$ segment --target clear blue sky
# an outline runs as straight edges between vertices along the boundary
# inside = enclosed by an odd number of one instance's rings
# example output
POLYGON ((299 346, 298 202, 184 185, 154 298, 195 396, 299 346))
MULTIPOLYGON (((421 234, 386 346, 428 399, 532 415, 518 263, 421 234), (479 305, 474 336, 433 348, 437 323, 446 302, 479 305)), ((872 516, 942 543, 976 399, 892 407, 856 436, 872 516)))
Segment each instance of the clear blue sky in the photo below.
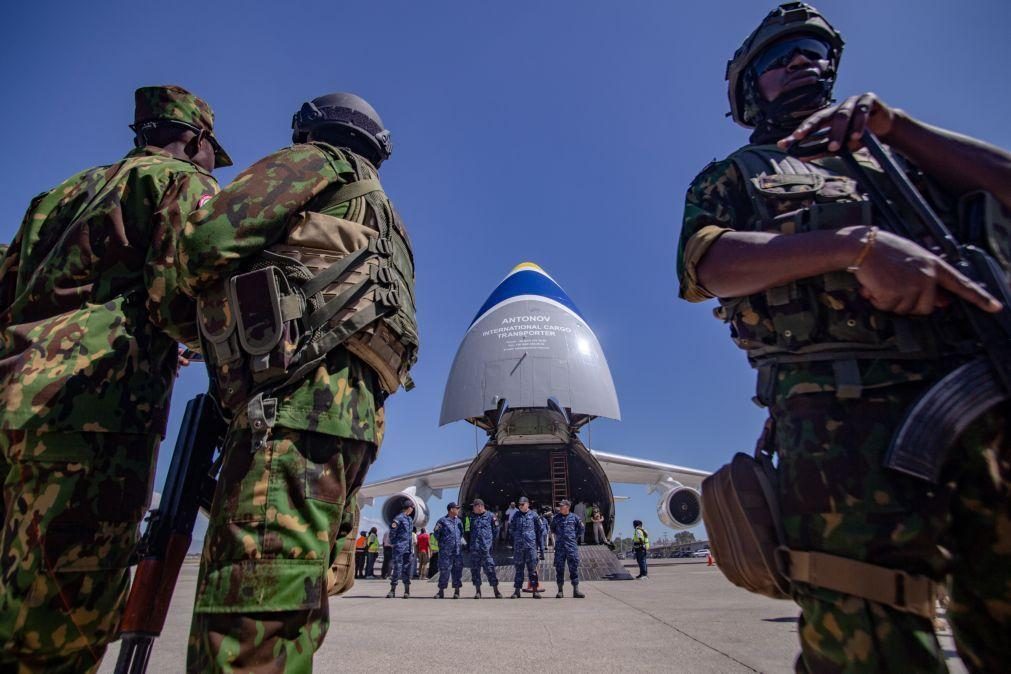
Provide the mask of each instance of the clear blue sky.
MULTIPOLYGON (((178 83, 209 99, 217 114, 218 134, 237 164, 217 175, 223 185, 243 167, 290 141, 289 118, 304 100, 335 90, 352 90, 372 101, 393 133, 395 154, 383 169, 383 181, 409 225, 416 249, 418 304, 423 345, 414 392, 397 394, 389 403, 389 432, 371 479, 474 455, 475 434, 469 425, 436 426, 443 388, 456 347, 476 309, 501 278, 519 261, 535 260, 561 283, 594 327, 610 363, 625 418, 593 424, 594 447, 712 470, 755 442, 763 416, 750 402, 754 376, 708 307, 677 300, 673 260, 686 187, 703 165, 745 143, 747 133, 726 119, 725 61, 774 3, 770 2, 418 2, 181 2, 19 3, 8 5, 0 32, 0 67, 4 85, 0 119, 7 149, 0 156, 0 239, 10 240, 31 197, 84 167, 113 161, 129 149, 133 89, 147 84, 178 83)), ((1009 147, 1011 4, 1004 1, 962 3, 907 0, 903 2, 818 2, 847 40, 837 95, 871 90, 925 120, 1009 147)), ((639 516, 658 537, 654 498, 641 487, 619 485, 614 492, 633 497, 618 505, 618 530, 629 535, 631 518, 639 516)), ((176 387, 170 433, 158 463, 161 483, 185 400, 206 387, 198 365, 187 370, 176 387)))

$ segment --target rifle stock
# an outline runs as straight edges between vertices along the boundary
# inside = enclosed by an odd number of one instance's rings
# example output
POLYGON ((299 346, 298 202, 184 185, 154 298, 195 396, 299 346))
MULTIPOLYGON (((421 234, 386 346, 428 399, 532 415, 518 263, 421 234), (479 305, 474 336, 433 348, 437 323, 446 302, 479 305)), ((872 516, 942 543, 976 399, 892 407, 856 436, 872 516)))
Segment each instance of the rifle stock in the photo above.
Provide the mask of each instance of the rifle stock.
POLYGON ((188 402, 174 451, 161 502, 148 518, 148 523, 138 548, 139 562, 135 573, 119 628, 122 643, 114 674, 144 674, 154 641, 160 635, 164 626, 175 586, 192 538, 192 532, 198 511, 209 504, 215 483, 212 473, 214 453, 223 439, 225 425, 212 396, 201 394, 188 402))

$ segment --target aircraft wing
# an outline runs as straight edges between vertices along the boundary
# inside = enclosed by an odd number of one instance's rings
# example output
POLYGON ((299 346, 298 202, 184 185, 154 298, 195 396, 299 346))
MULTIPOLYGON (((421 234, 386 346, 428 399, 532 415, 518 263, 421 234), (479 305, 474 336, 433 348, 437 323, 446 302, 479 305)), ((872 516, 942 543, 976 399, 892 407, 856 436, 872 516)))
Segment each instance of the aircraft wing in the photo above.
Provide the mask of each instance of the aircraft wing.
POLYGON ((707 471, 679 466, 656 461, 591 450, 592 455, 600 462, 609 481, 619 483, 641 484, 651 486, 656 485, 671 478, 684 485, 699 489, 702 480, 711 473, 707 471))
POLYGON ((358 500, 365 505, 370 505, 374 499, 393 495, 412 487, 423 487, 431 492, 435 492, 441 489, 459 487, 473 459, 467 459, 461 461, 416 471, 388 478, 372 483, 364 485, 358 492, 358 500))

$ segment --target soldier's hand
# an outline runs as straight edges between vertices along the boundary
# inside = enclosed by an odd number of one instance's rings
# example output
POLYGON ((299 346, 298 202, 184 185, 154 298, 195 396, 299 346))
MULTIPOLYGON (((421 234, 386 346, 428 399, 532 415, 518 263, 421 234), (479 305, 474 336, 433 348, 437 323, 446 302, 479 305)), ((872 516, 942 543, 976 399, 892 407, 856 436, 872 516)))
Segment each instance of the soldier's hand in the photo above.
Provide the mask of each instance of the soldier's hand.
POLYGON ((191 363, 191 359, 188 357, 191 352, 190 350, 182 346, 179 346, 178 351, 178 363, 179 367, 186 367, 191 363))
POLYGON ((823 129, 827 130, 828 152, 838 152, 846 143, 851 151, 859 149, 864 130, 869 128, 877 137, 884 139, 891 130, 895 117, 895 110, 879 99, 876 94, 868 92, 860 95, 852 96, 836 104, 815 113, 802 122, 796 130, 778 142, 780 148, 785 149, 823 129))
POLYGON ((861 286, 860 293, 877 309, 899 314, 927 315, 949 303, 948 293, 961 298, 988 312, 997 312, 1003 307, 995 298, 939 257, 916 243, 888 232, 878 231, 877 237, 855 275, 861 286))

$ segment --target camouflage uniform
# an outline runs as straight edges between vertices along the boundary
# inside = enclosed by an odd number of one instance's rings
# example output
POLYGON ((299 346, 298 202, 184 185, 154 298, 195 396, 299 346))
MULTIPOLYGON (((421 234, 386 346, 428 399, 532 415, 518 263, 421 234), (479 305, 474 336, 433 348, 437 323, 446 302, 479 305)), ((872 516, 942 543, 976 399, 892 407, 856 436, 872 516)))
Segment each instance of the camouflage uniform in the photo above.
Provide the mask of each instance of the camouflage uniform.
MULTIPOLYGON (((177 339, 195 345, 194 304, 179 292, 173 262, 176 239, 189 212, 218 189, 209 173, 156 147, 138 147, 116 164, 85 170, 33 200, 0 269, 0 474, 4 484, 3 528, 0 532, 0 670, 18 660, 23 671, 78 672, 94 670, 115 633, 128 584, 128 559, 150 497, 157 447, 164 430, 177 364, 177 339)), ((178 87, 150 87, 137 90, 137 121, 172 118, 210 131, 214 117, 206 104, 178 87)))
MULTIPOLYGON (((188 659, 189 671, 243 671, 258 665, 258 671, 307 671, 330 623, 325 581, 342 521, 381 444, 384 430, 383 391, 375 371, 346 349, 336 347, 304 381, 278 394, 276 420, 263 445, 254 452, 247 410, 241 403, 228 411, 232 418, 202 557, 188 659)), ((178 264, 181 286, 195 296, 239 270, 266 247, 284 238, 294 215, 307 210, 322 211, 339 218, 362 206, 363 197, 331 204, 333 188, 362 178, 357 169, 365 160, 320 142, 284 148, 253 165, 191 218, 180 241, 178 264)))
MULTIPOLYGON (((843 391, 831 361, 776 365, 758 395, 769 405, 771 420, 764 438, 778 453, 780 499, 788 547, 820 551, 943 580, 950 573, 953 600, 948 614, 962 658, 974 671, 1000 671, 1011 661, 1011 531, 1011 440, 1005 439, 1006 408, 988 414, 965 433, 951 453, 941 483, 935 487, 881 467, 891 437, 909 404, 956 361, 939 359, 893 360, 886 357, 858 361, 857 395, 843 391)), ((795 583, 793 596, 801 607, 799 671, 945 671, 945 657, 928 619, 819 587, 795 583)), ((805 204, 803 199, 783 200, 774 228, 758 216, 738 166, 730 159, 708 165, 688 189, 678 255, 680 297, 697 302, 713 297, 698 281, 696 267, 710 246, 728 230, 800 232, 805 224, 789 214, 805 204)), ((797 330, 784 330, 779 318, 770 319, 774 293, 722 300, 716 315, 732 322, 732 336, 742 348, 797 338, 797 330)), ((836 326, 877 329, 898 319, 876 311, 855 293, 842 294, 826 277, 810 281, 821 327, 829 314, 851 316, 836 326)), ((792 312, 799 293, 780 297, 777 312, 792 312)), ((832 339, 816 326, 808 337, 815 343, 832 339)), ((815 162, 838 171, 838 161, 831 158, 815 162)), ((945 199, 934 190, 940 210, 947 214, 945 199)))

